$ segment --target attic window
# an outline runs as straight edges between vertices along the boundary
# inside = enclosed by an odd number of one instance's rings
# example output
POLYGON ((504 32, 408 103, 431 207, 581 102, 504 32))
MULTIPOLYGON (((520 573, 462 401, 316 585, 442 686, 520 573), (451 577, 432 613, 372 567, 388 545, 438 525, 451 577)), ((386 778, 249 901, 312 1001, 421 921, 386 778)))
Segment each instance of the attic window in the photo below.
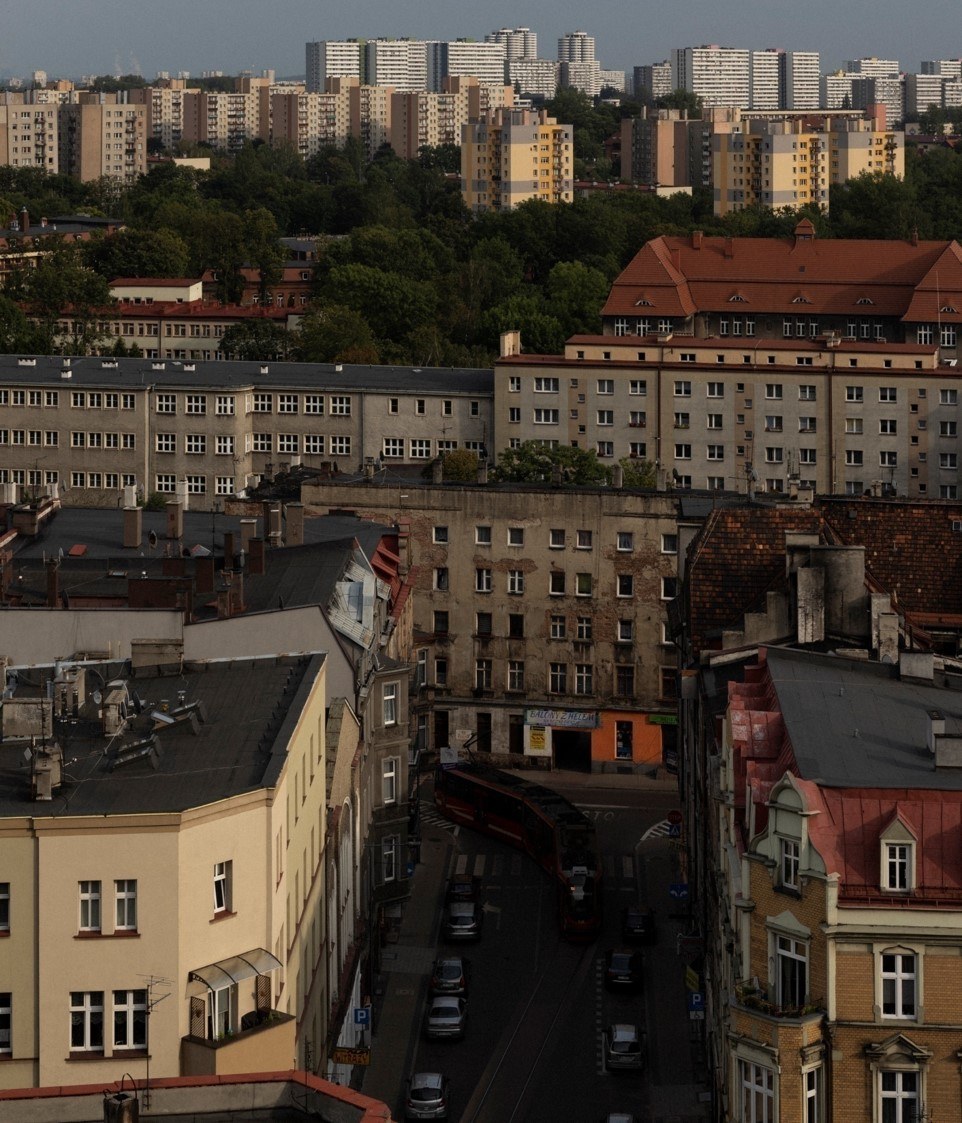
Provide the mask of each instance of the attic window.
POLYGON ((653 303, 645 297, 642 297, 635 302, 635 307, 653 307, 653 303))
POLYGON ((802 295, 799 295, 792 299, 792 304, 810 304, 812 303, 810 299, 802 295))
POLYGON ((729 299, 729 303, 742 303, 746 302, 745 298, 741 294, 735 293, 729 299))
POLYGON ((957 314, 957 309, 953 306, 949 305, 945 305, 940 308, 940 313, 957 314))
POLYGON ((856 305, 874 305, 874 301, 870 298, 866 297, 857 298, 856 305))
POLYGON ((915 864, 916 842, 914 835, 903 819, 897 815, 889 823, 880 835, 880 885, 883 891, 900 894, 909 894, 915 887, 915 864))

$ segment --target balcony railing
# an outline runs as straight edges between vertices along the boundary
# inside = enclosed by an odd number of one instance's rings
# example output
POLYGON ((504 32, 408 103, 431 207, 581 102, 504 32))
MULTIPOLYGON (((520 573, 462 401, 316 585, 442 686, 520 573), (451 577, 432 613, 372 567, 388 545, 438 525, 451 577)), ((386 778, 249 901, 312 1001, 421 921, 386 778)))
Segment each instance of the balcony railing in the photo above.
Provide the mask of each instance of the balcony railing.
POLYGON ((749 983, 736 985, 734 1003, 746 1009, 756 1011, 769 1017, 780 1019, 800 1019, 816 1015, 820 1016, 825 1012, 824 1001, 807 998, 805 1002, 800 1004, 774 1002, 771 990, 749 983))

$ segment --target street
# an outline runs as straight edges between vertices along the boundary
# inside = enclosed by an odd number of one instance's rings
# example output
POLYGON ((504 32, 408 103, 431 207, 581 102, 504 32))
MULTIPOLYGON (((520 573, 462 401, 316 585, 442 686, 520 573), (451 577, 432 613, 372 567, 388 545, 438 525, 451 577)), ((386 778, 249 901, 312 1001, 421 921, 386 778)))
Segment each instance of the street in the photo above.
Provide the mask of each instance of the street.
POLYGON ((428 791, 423 794, 424 831, 446 830, 454 841, 449 872, 479 875, 484 886, 485 924, 481 941, 460 947, 439 943, 439 951, 464 955, 471 963, 468 1026, 463 1042, 419 1040, 413 1069, 441 1071, 451 1079, 451 1119, 471 1123, 540 1123, 602 1119, 609 1110, 632 1112, 640 1119, 699 1120, 691 1039, 697 1027, 688 1017, 683 963, 676 953, 676 936, 685 930, 685 903, 669 897, 669 886, 677 882, 677 842, 669 837, 668 814, 677 804, 675 793, 634 787, 589 787, 569 772, 556 784, 595 821, 604 862, 605 915, 603 932, 596 942, 581 946, 563 941, 558 931, 554 885, 527 856, 481 834, 455 827, 436 814, 428 791), (657 943, 644 952, 644 987, 635 995, 610 994, 603 987, 604 950, 621 944, 621 908, 639 897, 654 906, 658 923, 657 943), (610 1073, 603 1062, 603 1027, 614 1022, 634 1023, 647 1035, 648 1059, 643 1072, 610 1073))

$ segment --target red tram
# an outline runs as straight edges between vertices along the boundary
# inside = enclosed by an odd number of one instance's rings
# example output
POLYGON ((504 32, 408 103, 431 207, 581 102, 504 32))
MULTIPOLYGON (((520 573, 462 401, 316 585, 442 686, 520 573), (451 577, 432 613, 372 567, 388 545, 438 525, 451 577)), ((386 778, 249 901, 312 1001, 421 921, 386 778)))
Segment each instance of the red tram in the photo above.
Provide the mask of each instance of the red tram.
POLYGON ((529 853, 557 884, 559 921, 563 934, 573 939, 593 939, 600 929, 602 912, 601 867, 593 825, 582 812, 561 795, 541 785, 476 762, 462 762, 453 767, 438 767, 435 783, 435 801, 439 810, 452 821, 480 830, 529 853))

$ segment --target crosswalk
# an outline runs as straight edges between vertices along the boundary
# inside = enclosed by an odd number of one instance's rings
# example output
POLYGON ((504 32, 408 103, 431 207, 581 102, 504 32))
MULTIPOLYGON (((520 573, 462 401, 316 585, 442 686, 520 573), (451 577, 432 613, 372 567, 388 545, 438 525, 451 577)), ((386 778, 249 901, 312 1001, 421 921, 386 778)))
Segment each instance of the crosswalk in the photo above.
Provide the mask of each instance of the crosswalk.
MULTIPOLYGON (((483 852, 474 854, 459 853, 456 857, 453 871, 454 875, 465 875, 478 877, 488 884, 499 881, 521 878, 528 860, 520 851, 505 851, 492 854, 483 852)), ((634 892, 636 887, 635 861, 632 854, 606 854, 603 858, 603 875, 607 886, 618 891, 634 892)))

